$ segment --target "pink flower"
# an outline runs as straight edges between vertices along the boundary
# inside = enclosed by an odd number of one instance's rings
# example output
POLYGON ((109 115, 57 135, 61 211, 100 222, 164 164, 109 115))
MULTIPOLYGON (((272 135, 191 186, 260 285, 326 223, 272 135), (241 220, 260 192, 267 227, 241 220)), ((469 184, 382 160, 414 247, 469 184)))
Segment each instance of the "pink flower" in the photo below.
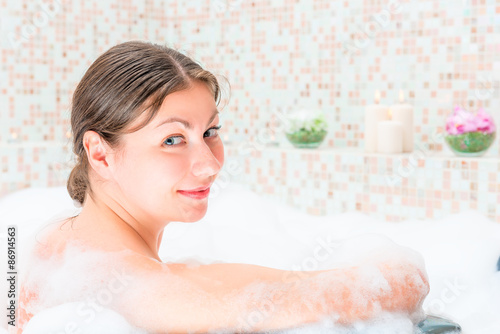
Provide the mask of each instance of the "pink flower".
POLYGON ((477 131, 483 131, 481 132, 491 133, 495 132, 495 125, 492 116, 487 113, 481 107, 476 114, 476 119, 477 131))
POLYGON ((446 125, 446 130, 448 134, 453 135, 457 135, 470 132, 474 132, 479 131, 487 133, 491 133, 495 132, 495 127, 493 119, 490 115, 481 108, 475 113, 470 112, 457 106, 456 106, 453 113, 447 118, 446 125))

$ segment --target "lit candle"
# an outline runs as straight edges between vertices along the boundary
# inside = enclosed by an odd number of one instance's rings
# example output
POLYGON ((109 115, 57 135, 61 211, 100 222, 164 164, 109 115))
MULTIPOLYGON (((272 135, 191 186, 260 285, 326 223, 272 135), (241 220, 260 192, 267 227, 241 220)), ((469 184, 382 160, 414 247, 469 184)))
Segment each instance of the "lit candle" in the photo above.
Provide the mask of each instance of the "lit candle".
POLYGON ((377 152, 382 153, 387 153, 391 154, 396 153, 403 153, 403 127, 400 121, 390 120, 386 120, 384 121, 380 121, 377 125, 377 152))
POLYGON ((7 139, 7 142, 11 143, 15 143, 18 142, 18 133, 14 131, 11 131, 10 136, 11 137, 7 139))
POLYGON ((365 111, 365 151, 370 152, 377 152, 377 126, 380 121, 388 120, 388 107, 385 105, 378 104, 380 99, 380 92, 377 90, 375 94, 375 104, 370 105, 366 106, 365 111))
POLYGON ((400 90, 399 95, 399 104, 391 106, 392 120, 400 121, 402 125, 403 129, 403 152, 412 152, 414 144, 414 136, 413 113, 413 106, 407 103, 404 103, 404 97, 403 92, 404 91, 400 90))

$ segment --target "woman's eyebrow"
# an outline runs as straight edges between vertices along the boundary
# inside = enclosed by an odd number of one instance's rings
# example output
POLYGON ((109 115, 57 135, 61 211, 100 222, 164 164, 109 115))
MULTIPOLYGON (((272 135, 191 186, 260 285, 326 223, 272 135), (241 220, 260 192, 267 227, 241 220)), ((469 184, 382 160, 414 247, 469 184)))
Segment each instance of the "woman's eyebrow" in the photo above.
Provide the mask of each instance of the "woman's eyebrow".
MULTIPOLYGON (((160 122, 155 128, 159 127, 164 124, 174 122, 178 122, 182 124, 188 129, 192 129, 192 124, 189 122, 183 119, 176 117, 170 117, 160 122)), ((217 115, 219 113, 216 109, 210 118, 207 125, 210 124, 217 115)))

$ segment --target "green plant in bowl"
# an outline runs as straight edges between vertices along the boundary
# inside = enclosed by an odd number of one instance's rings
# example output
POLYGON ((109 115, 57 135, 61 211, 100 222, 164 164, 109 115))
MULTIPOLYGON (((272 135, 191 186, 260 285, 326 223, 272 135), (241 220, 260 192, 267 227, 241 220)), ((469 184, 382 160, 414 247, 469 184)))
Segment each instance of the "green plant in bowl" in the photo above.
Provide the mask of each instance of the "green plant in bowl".
POLYGON ((328 127, 323 113, 318 113, 310 115, 304 112, 290 116, 289 121, 289 125, 285 133, 287 138, 294 147, 299 148, 316 148, 321 144, 326 136, 328 127))
POLYGON ((448 116, 446 124, 446 132, 445 141, 453 152, 458 156, 471 157, 475 157, 482 156, 494 142, 496 135, 496 129, 493 117, 482 108, 474 113, 466 110, 458 106, 456 106, 452 114, 448 116))
POLYGON ((445 138, 446 142, 454 153, 459 156, 470 156, 468 157, 482 156, 487 150, 491 146, 495 139, 495 133, 469 132, 458 135, 447 135, 445 138))

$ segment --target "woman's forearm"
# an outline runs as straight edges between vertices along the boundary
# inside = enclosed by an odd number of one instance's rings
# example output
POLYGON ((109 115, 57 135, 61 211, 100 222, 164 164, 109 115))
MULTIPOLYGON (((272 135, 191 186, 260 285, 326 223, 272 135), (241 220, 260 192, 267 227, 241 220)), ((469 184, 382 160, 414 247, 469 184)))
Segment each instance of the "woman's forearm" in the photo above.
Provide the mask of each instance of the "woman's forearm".
MULTIPOLYGON (((319 322, 329 316, 340 322, 344 322, 348 319, 363 319, 371 315, 370 306, 363 302, 359 305, 353 301, 352 297, 359 293, 359 281, 353 268, 316 271, 286 271, 257 266, 253 267, 243 266, 239 269, 249 270, 243 281, 248 284, 242 285, 238 279, 231 281, 230 286, 235 289, 229 291, 224 288, 220 289, 218 295, 219 305, 232 305, 227 311, 226 326, 242 333, 260 332, 297 327, 309 323, 319 322)), ((236 277, 241 277, 236 273, 236 277)))
POLYGON ((429 290, 428 284, 426 279, 419 269, 409 264, 397 263, 374 266, 353 267, 311 272, 281 271, 277 281, 269 281, 258 289, 251 285, 242 291, 243 295, 254 296, 252 302, 244 304, 253 306, 241 313, 238 323, 247 326, 239 330, 256 331, 263 331, 277 329, 290 328, 323 320, 327 317, 341 324, 346 324, 374 317, 381 311, 391 311, 404 312, 410 314, 418 310, 429 290))
MULTIPOLYGON (((148 325, 152 332, 198 333, 217 330, 227 330, 240 333, 262 332, 297 327, 305 324, 317 322, 329 317, 340 323, 347 323, 372 317, 381 309, 391 311, 411 311, 426 294, 425 283, 416 278, 414 267, 382 266, 380 271, 375 266, 371 269, 353 267, 338 269, 306 272, 302 271, 288 271, 248 264, 231 264, 223 263, 179 268, 170 267, 170 273, 165 280, 148 280, 147 291, 155 291, 146 297, 155 312, 141 312, 141 309, 131 308, 127 313, 139 327, 148 325)), ((144 273, 141 277, 153 277, 156 275, 144 273)), ((127 297, 134 301, 134 294, 127 297)))
MULTIPOLYGON (((257 300, 260 294, 255 294, 255 306, 243 312, 248 320, 246 323, 248 332, 291 328, 323 320, 327 317, 333 317, 334 320, 342 323, 351 321, 355 319, 365 319, 371 315, 371 303, 364 302, 359 303, 353 299, 359 284, 352 268, 343 269, 305 272, 301 271, 284 271, 280 273, 280 280, 273 282, 268 282, 265 288, 260 292, 261 300, 257 300)), ((251 287, 242 290, 244 294, 252 291, 251 287)))
MULTIPOLYGON (((325 292, 324 280, 317 275, 324 272, 331 278, 331 271, 311 272, 289 271, 282 271, 278 281, 272 282, 268 282, 262 290, 259 301, 259 294, 255 294, 255 302, 253 307, 242 312, 245 327, 240 329, 246 332, 265 331, 298 327, 306 324, 320 321, 331 314, 332 306, 325 292)), ((339 281, 346 277, 346 272, 340 272, 335 273, 339 281)), ((251 286, 243 290, 244 294, 255 290, 251 286)), ((339 285, 338 290, 343 290, 339 285)))
MULTIPOLYGON (((214 327, 208 329, 213 330, 226 328, 241 333, 276 330, 294 327, 321 320, 329 310, 325 308, 326 302, 322 291, 316 286, 319 281, 316 277, 318 274, 330 272, 332 270, 316 271, 288 271, 248 264, 222 263, 218 264, 203 265, 182 270, 179 275, 204 291, 214 298, 213 309, 209 311, 214 314, 214 327)), ((339 281, 343 280, 341 272, 335 274, 339 281)))
POLYGON ((236 298, 241 306, 239 310, 237 325, 240 332, 261 332, 295 327, 309 323, 320 321, 324 313, 320 306, 322 298, 311 298, 311 295, 306 298, 307 292, 312 286, 307 282, 313 281, 314 273, 295 272, 297 273, 280 271, 278 279, 250 285, 240 291, 240 296, 236 298), (297 280, 292 282, 287 282, 287 277, 290 273, 297 276, 297 280))

